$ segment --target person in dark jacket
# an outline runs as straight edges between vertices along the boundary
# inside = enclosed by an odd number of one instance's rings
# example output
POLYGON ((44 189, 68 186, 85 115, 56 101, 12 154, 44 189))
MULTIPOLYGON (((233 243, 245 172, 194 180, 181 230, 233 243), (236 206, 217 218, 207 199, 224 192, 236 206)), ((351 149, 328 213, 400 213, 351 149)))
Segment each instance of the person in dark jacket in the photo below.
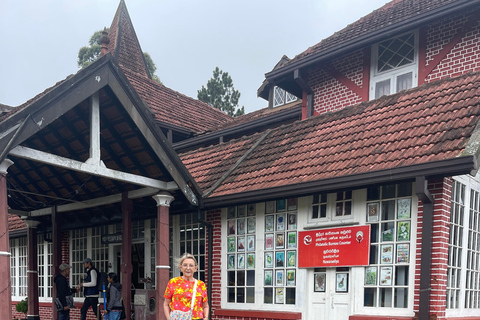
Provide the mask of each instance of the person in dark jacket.
POLYGON ((91 258, 86 258, 83 262, 87 273, 87 277, 86 277, 84 282, 79 284, 77 289, 83 286, 84 290, 84 294, 85 298, 84 303, 81 309, 81 315, 80 320, 86 320, 88 310, 91 306, 94 313, 97 317, 97 307, 99 295, 99 292, 97 288, 98 271, 93 267, 91 258))
POLYGON ((54 282, 56 286, 56 296, 60 301, 63 307, 63 310, 59 310, 59 320, 70 320, 70 307, 67 301, 68 296, 73 303, 73 298, 72 293, 76 292, 76 290, 71 288, 69 282, 67 278, 69 276, 71 267, 67 264, 64 263, 59 266, 60 273, 57 274, 54 279, 54 282))
POLYGON ((109 283, 107 310, 108 311, 107 316, 107 320, 119 320, 121 315, 122 309, 122 295, 121 297, 122 286, 119 282, 118 277, 115 273, 109 273, 107 278, 109 283))

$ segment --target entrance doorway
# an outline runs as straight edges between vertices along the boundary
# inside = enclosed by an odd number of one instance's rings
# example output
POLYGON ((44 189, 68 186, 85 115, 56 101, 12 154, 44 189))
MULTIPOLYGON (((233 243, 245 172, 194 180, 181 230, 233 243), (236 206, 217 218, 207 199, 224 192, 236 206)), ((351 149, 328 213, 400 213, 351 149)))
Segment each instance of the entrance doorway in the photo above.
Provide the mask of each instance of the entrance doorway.
POLYGON ((313 294, 311 295, 312 303, 308 314, 316 315, 320 318, 342 320, 348 320, 351 312, 351 293, 353 293, 353 287, 351 289, 350 268, 346 267, 340 267, 336 268, 315 268, 311 274, 313 279, 310 282, 313 294))
MULTIPOLYGON (((143 289, 144 285, 141 280, 146 275, 145 264, 145 245, 142 241, 141 243, 132 243, 132 262, 133 271, 131 276, 132 290, 132 294, 134 289, 143 289)), ((114 246, 114 264, 113 269, 117 275, 121 275, 122 248, 121 244, 114 246)), ((119 280, 123 283, 123 278, 119 280)))

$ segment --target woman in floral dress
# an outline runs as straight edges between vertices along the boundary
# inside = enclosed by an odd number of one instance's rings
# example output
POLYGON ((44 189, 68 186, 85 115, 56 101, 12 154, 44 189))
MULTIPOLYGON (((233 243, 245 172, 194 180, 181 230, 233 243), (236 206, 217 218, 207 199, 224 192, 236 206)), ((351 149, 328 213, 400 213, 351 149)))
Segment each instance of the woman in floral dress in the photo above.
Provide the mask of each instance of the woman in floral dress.
MULTIPOLYGON (((186 253, 178 259, 179 263, 178 265, 182 273, 182 276, 170 279, 165 291, 164 312, 167 320, 170 320, 170 312, 174 310, 184 311, 186 312, 190 311, 195 280, 194 275, 198 268, 197 262, 194 256, 188 253, 186 253)), ((207 296, 207 289, 205 284, 202 280, 197 280, 197 284, 194 307, 192 314, 192 319, 201 319, 208 320, 209 316, 209 308, 207 296)))

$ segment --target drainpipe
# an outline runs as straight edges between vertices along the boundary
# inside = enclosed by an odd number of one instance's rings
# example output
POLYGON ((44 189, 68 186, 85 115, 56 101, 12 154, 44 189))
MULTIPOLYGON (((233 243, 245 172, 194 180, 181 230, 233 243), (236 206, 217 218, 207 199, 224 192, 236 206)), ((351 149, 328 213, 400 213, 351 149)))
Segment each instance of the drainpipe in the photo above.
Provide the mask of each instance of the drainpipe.
POLYGON ((211 311, 212 285, 212 280, 213 274, 212 276, 213 250, 213 225, 209 223, 202 219, 201 214, 201 208, 203 208, 203 202, 201 198, 197 212, 197 220, 208 229, 208 255, 207 259, 209 268, 208 272, 207 281, 207 291, 208 301, 210 309, 210 315, 211 311))
POLYGON ((428 190, 427 185, 428 182, 423 175, 419 177, 416 177, 416 196, 422 201, 423 205, 422 241, 421 257, 420 276, 419 308, 419 320, 429 320, 430 316, 430 303, 431 281, 431 267, 432 245, 433 213, 433 205, 434 201, 433 197, 428 190))
POLYGON ((307 95, 307 113, 306 117, 309 118, 313 116, 313 98, 314 94, 313 91, 308 84, 301 75, 299 69, 295 69, 294 72, 294 79, 296 82, 302 89, 307 95))

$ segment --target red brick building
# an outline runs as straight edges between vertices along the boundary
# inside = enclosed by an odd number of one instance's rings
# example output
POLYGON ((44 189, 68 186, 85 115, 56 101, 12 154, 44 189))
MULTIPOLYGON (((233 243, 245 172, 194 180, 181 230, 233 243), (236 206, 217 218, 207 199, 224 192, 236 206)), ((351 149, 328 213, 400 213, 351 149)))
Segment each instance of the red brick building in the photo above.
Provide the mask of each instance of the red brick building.
MULTIPOLYGON (((211 296, 211 319, 313 319, 318 317, 341 319, 480 319, 480 186, 478 175, 480 100, 480 0, 394 0, 290 59, 283 56, 257 92, 268 101, 270 107, 233 119, 198 101, 188 98, 151 80, 123 0, 110 27, 108 50, 98 61, 0 118, 1 161, 4 185, 0 185, 0 216, 7 217, 7 203, 11 213, 26 218, 28 238, 10 222, 10 243, 0 242, 0 252, 10 253, 12 306, 29 293, 29 319, 48 319, 51 313, 51 270, 62 261, 73 264, 72 283, 82 280, 81 260, 89 255, 100 269, 121 273, 127 300, 131 300, 136 319, 152 315, 142 309, 142 296, 153 297, 158 310, 166 279, 180 273, 171 259, 187 251, 199 259, 198 277, 206 282, 211 296), (144 291, 140 280, 148 275, 156 279, 156 292, 144 291), (39 293, 26 291, 38 280, 39 293), (35 265, 28 257, 39 255, 35 265)), ((163 319, 163 313, 152 311, 154 319, 163 319)))

